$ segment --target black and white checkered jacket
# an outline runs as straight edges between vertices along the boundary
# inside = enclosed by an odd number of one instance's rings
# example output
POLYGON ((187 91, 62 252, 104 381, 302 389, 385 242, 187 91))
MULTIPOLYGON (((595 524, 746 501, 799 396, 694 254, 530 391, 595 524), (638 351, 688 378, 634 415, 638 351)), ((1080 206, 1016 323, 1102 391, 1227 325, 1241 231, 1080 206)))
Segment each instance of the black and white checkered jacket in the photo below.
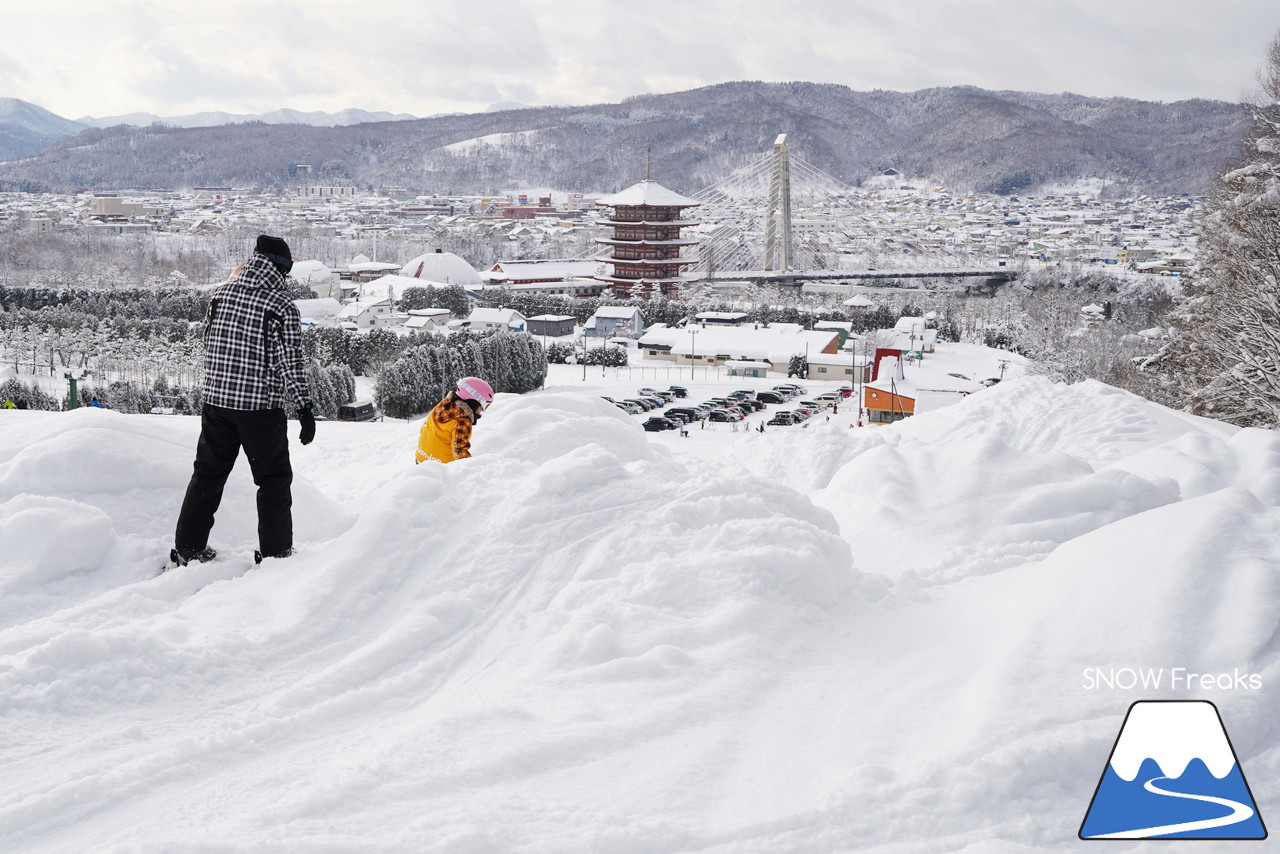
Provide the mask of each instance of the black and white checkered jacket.
POLYGON ((285 291, 285 278, 270 260, 256 251, 241 268, 235 278, 214 291, 206 320, 203 392, 204 402, 220 407, 241 410, 286 408, 286 387, 290 406, 299 409, 311 401, 306 378, 299 311, 285 291))

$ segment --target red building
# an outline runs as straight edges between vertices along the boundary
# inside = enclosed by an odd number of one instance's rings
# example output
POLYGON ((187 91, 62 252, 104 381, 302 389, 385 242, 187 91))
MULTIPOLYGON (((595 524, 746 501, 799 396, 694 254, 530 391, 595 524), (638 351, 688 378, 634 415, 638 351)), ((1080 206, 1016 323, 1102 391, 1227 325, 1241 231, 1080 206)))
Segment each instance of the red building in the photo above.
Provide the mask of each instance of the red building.
POLYGON ((612 214, 601 223, 612 228, 611 236, 596 241, 609 249, 596 256, 596 260, 612 264, 612 273, 596 274, 595 279, 605 282, 618 299, 633 296, 648 297, 656 293, 669 295, 677 293, 681 285, 696 281, 696 277, 685 272, 685 268, 698 262, 696 258, 681 257, 682 248, 697 245, 697 240, 681 236, 681 229, 695 225, 698 221, 684 218, 684 210, 700 205, 698 201, 678 194, 647 179, 619 193, 598 200, 596 204, 613 208, 612 214))

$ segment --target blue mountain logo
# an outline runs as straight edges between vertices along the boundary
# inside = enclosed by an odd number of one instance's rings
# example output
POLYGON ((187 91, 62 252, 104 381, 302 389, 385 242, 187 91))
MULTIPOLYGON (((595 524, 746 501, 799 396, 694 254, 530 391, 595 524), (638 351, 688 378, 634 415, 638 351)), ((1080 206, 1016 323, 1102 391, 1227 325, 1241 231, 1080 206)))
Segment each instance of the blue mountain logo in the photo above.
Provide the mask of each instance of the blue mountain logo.
POLYGON ((1268 835, 1215 705, 1207 701, 1138 701, 1131 705, 1079 832, 1080 839, 1265 839, 1268 835))

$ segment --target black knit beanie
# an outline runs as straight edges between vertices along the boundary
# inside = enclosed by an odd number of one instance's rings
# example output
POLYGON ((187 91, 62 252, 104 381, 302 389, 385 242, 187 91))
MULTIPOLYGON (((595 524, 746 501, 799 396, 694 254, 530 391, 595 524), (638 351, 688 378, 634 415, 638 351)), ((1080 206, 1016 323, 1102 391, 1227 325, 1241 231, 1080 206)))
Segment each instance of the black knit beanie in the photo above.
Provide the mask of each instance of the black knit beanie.
POLYGON ((255 251, 265 256, 275 264, 282 274, 287 275, 291 270, 293 262, 289 246, 282 238, 266 235, 259 235, 255 245, 255 251))

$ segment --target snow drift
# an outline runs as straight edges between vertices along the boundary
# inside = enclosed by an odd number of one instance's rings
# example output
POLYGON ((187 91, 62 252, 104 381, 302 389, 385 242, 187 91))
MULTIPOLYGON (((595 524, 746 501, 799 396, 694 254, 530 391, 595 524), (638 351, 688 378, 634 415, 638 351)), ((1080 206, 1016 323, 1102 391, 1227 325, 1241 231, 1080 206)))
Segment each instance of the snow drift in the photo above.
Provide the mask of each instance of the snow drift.
POLYGON ((1280 779, 1280 740, 1271 722, 1278 662, 1280 445, 1275 435, 1186 417, 1093 382, 1068 387, 1024 379, 891 428, 852 430, 827 426, 740 436, 723 453, 682 455, 650 441, 633 420, 596 398, 560 392, 501 398, 477 428, 474 460, 412 466, 416 424, 323 424, 314 446, 294 449, 297 556, 253 569, 253 488, 243 463, 232 478, 213 536, 220 560, 157 576, 191 466, 197 421, 99 412, 0 412, 0 742, 0 838, 6 851, 157 851, 1060 851, 1070 847, 1128 703, 1152 693, 1086 690, 1085 667, 1178 666, 1211 673, 1238 668, 1262 675, 1262 690, 1215 695, 1265 816, 1280 800, 1262 781, 1280 779))

